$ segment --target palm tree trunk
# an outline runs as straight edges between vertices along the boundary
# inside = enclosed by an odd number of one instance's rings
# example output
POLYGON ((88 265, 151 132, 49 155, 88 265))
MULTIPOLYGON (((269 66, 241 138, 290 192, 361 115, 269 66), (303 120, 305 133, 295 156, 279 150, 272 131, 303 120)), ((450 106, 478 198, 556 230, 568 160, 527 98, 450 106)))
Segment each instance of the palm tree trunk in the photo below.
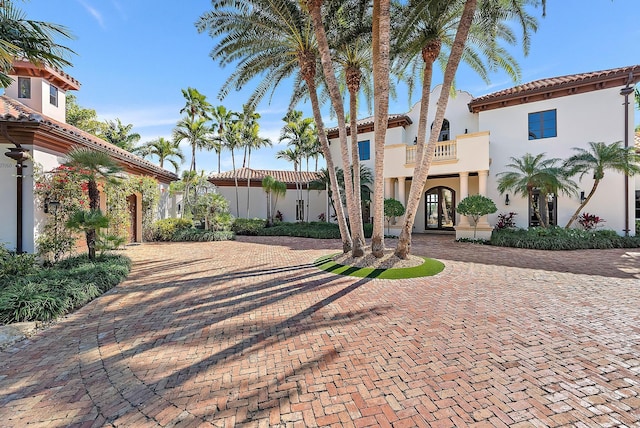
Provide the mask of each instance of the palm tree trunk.
POLYGON ((196 171, 196 162, 195 158, 196 154, 196 147, 195 142, 192 142, 192 160, 191 164, 190 171, 196 171))
POLYGON ((251 149, 249 146, 248 150, 247 165, 247 213, 247 219, 250 218, 250 187, 251 171, 249 166, 250 162, 251 149))
POLYGON ((567 229, 569 229, 573 223, 578 217, 580 213, 588 203, 594 194, 599 184, 600 180, 596 179, 590 192, 584 201, 581 202, 581 203, 570 219, 565 227, 567 229))
POLYGON ((238 182, 236 169, 235 164, 234 148, 231 149, 232 159, 232 165, 234 174, 235 190, 236 210, 236 216, 239 217, 239 205, 238 186, 238 182))
POLYGON ((222 173, 221 172, 221 150, 217 152, 218 162, 218 174, 222 173))
POLYGON ((395 254, 398 258, 406 259, 410 253, 411 241, 411 234, 417 210, 434 156, 435 147, 444 118, 452 83, 460 61, 472 23, 478 0, 467 0, 464 7, 446 67, 440 96, 438 101, 434 123, 431 131, 426 153, 424 154, 420 164, 417 164, 410 189, 405 217, 396 249, 395 254))
MULTIPOLYGON (((362 206, 360 190, 360 166, 358 146, 357 123, 357 92, 354 87, 349 87, 350 107, 351 152, 352 158, 353 185, 354 199, 354 205, 358 207, 362 206)), ((351 219, 351 230, 354 243, 352 253, 352 257, 363 257, 365 244, 362 215, 361 208, 358 216, 351 219)))
POLYGON ((374 108, 374 141, 375 151, 373 205, 373 232, 371 242, 371 252, 376 257, 382 257, 384 253, 384 148, 388 123, 389 85, 389 65, 390 61, 389 54, 390 32, 390 0, 374 0, 373 5, 372 43, 373 47, 374 108))
MULTIPOLYGON (((329 46, 323 24, 321 10, 322 0, 308 0, 307 3, 312 19, 319 50, 325 81, 338 122, 339 136, 344 174, 345 196, 348 216, 353 227, 353 218, 361 215, 359 207, 354 206, 354 198, 353 183, 350 166, 351 165, 346 134, 346 127, 343 103, 332 62, 329 46)), ((357 245, 357 243, 352 242, 351 246, 357 245)), ((337 198, 336 199, 341 205, 341 200, 337 198)))
MULTIPOLYGON (((309 95, 318 135, 321 144, 323 155, 325 156, 332 195, 338 200, 341 198, 334 165, 329 146, 327 136, 325 131, 317 95, 317 90, 313 76, 307 76, 305 81, 309 90, 309 95)), ((341 236, 343 252, 348 253, 352 247, 352 240, 346 224, 346 220, 343 209, 342 204, 338 202, 334 207, 341 236)))

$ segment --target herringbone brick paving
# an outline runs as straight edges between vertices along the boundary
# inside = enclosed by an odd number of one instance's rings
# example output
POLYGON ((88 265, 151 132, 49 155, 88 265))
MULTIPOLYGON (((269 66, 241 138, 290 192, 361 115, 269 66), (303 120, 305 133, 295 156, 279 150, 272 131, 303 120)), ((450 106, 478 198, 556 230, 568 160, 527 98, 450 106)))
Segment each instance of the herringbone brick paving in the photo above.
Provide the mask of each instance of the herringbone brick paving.
POLYGON ((448 236, 415 236, 412 253, 443 259, 447 268, 435 277, 406 280, 361 279, 329 275, 312 267, 315 258, 339 250, 339 242, 288 238, 239 238, 236 242, 145 244, 125 250, 134 261, 133 272, 125 283, 40 334, 0 354, 0 426, 188 426, 477 427, 640 426, 640 252, 627 250, 544 252, 457 244, 448 236))

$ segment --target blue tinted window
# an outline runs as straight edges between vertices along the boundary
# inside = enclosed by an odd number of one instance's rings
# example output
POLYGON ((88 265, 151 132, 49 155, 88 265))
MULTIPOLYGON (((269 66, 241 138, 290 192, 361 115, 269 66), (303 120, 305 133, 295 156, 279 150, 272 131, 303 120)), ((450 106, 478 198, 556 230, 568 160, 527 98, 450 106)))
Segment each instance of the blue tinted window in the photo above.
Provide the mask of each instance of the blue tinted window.
POLYGON ((364 141, 358 142, 358 146, 359 156, 360 160, 369 160, 370 158, 370 142, 371 141, 368 140, 364 141))
POLYGON ((556 109, 539 112, 529 113, 528 122, 528 139, 531 140, 544 138, 557 137, 557 126, 556 109))

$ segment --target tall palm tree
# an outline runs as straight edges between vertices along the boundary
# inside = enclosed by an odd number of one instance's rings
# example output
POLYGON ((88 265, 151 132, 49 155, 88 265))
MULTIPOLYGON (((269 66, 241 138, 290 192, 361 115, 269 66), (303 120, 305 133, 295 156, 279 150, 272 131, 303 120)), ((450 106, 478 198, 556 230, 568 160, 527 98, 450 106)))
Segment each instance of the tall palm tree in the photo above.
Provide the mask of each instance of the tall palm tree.
POLYGON ((151 156, 156 156, 158 159, 160 168, 164 168, 164 161, 166 160, 171 163, 177 174, 180 164, 184 162, 184 157, 178 141, 169 141, 162 137, 157 138, 157 139, 149 141, 134 149, 134 153, 138 154, 144 158, 151 156), (180 163, 175 158, 179 159, 180 163))
MULTIPOLYGON (((306 0, 306 6, 312 20, 322 66, 324 81, 334 110, 337 116, 340 146, 345 176, 345 195, 347 210, 352 226, 351 234, 353 239, 352 244, 352 256, 359 257, 364 256, 364 240, 359 232, 361 214, 360 207, 356 206, 354 190, 350 167, 351 163, 347 139, 344 106, 333 64, 331 52, 324 24, 322 10, 323 0, 306 0)), ((388 4, 388 0, 381 0, 383 4, 388 4)), ((374 11, 376 7, 380 2, 374 2, 374 11)), ((327 165, 327 169, 331 172, 333 168, 327 165)), ((385 82, 380 82, 383 87, 385 82)))
POLYGON ((302 158, 303 154, 299 147, 295 146, 288 147, 290 148, 280 150, 276 154, 276 158, 285 160, 293 163, 296 180, 295 184, 296 186, 296 212, 297 210, 296 220, 304 220, 304 218, 300 218, 298 211, 298 201, 302 200, 302 186, 299 180, 299 176, 298 173, 300 164, 301 166, 302 158))
POLYGON ((83 148, 76 148, 67 153, 67 160, 64 165, 76 168, 81 176, 86 179, 88 183, 89 213, 82 217, 88 220, 92 220, 90 225, 84 228, 90 261, 95 259, 96 229, 93 225, 101 224, 100 219, 101 215, 99 207, 100 196, 98 186, 98 180, 111 180, 115 179, 115 175, 122 170, 121 166, 117 163, 106 153, 83 148))
POLYGON ((534 190, 539 191, 539 201, 546 201, 549 194, 565 193, 569 195, 576 194, 577 184, 568 178, 567 170, 560 164, 560 158, 545 159, 545 153, 534 156, 528 153, 520 158, 511 157, 511 162, 505 166, 513 170, 497 173, 498 183, 498 190, 501 194, 507 191, 511 191, 515 194, 527 197, 529 206, 533 207, 535 215, 542 227, 548 227, 548 203, 535 204, 533 200, 534 190), (544 211, 540 212, 540 205, 544 207, 544 211))
MULTIPOLYGON (((241 2, 230 0, 212 0, 212 10, 202 15, 196 24, 198 31, 206 31, 217 40, 210 55, 222 65, 234 64, 234 70, 222 86, 220 96, 225 97, 232 88, 238 89, 251 80, 260 77, 260 82, 249 98, 249 104, 255 106, 267 93, 272 92, 288 77, 294 77, 294 94, 299 93, 303 85, 306 85, 312 108, 314 118, 329 172, 333 176, 332 185, 336 187, 335 172, 324 127, 316 85, 317 46, 313 29, 307 15, 297 0, 283 0, 275 2, 268 0, 252 0, 241 2)), ((336 209, 344 252, 350 251, 352 244, 342 206, 339 203, 336 209)), ((333 192, 338 194, 340 190, 334 187, 333 192)))
MULTIPOLYGON (((472 28, 479 28, 473 34, 485 32, 489 34, 488 41, 495 40, 498 36, 507 37, 508 33, 504 28, 498 34, 496 29, 503 28, 499 24, 513 17, 519 18, 519 22, 522 27, 526 52, 528 32, 535 29, 535 22, 523 8, 530 0, 518 0, 511 2, 500 2, 496 0, 481 0, 479 8, 477 0, 435 1, 415 0, 408 5, 406 10, 410 17, 404 26, 410 30, 400 31, 399 47, 414 46, 413 52, 419 53, 424 62, 422 96, 418 126, 418 146, 416 152, 416 166, 408 197, 405 215, 395 252, 396 257, 406 258, 410 251, 412 230, 419 203, 434 155, 435 147, 443 121, 454 77, 461 59, 472 58, 471 50, 467 48, 472 28), (450 48, 444 72, 442 88, 437 104, 436 112, 431 134, 427 142, 427 119, 433 64, 440 55, 443 42, 447 40, 442 36, 453 31, 455 35, 450 40, 450 48), (415 25, 417 34, 413 35, 410 25, 415 25), (429 18, 421 25, 423 15, 429 18)), ((497 44, 492 42, 488 51, 490 64, 495 60, 499 64, 500 53, 507 53, 500 50, 497 44)))
MULTIPOLYGON (((250 163, 252 150, 256 150, 264 147, 268 147, 272 146, 271 141, 267 138, 260 137, 259 132, 259 125, 258 120, 261 116, 248 105, 243 105, 243 112, 238 116, 242 124, 242 136, 244 144, 247 173, 247 218, 250 218, 250 182, 251 176, 250 163)), ((244 159, 243 161, 243 169, 245 166, 244 159)))
POLYGON ((200 93, 197 89, 189 87, 186 89, 181 90, 186 102, 185 106, 180 111, 181 114, 185 114, 189 117, 193 118, 198 117, 209 118, 209 113, 212 106, 206 99, 205 95, 200 93))
MULTIPOLYGON (((219 138, 225 148, 231 151, 232 159, 232 164, 235 187, 236 211, 236 216, 239 217, 239 204, 238 185, 237 172, 235 160, 235 154, 237 150, 243 147, 244 141, 244 134, 243 129, 244 125, 240 120, 229 123, 224 132, 219 138)), ((249 171, 247 171, 248 177, 249 180, 249 171)))
POLYGON ((210 147, 211 137, 211 129, 207 125, 207 119, 200 117, 196 118, 186 117, 179 121, 173 131, 173 140, 179 144, 181 142, 185 140, 188 142, 191 147, 192 155, 190 169, 191 172, 196 171, 196 149, 207 149, 210 147))
POLYGON ((25 14, 9 0, 3 0, 0 5, 0 87, 5 88, 11 84, 12 80, 8 75, 12 68, 12 63, 15 58, 25 58, 30 62, 36 64, 46 64, 61 68, 73 65, 66 58, 71 54, 75 54, 72 50, 56 42, 56 36, 71 40, 72 36, 66 27, 57 24, 27 19, 25 14))
POLYGON ((579 148, 573 148, 577 153, 565 161, 564 166, 569 169, 569 175, 574 175, 579 174, 580 180, 588 173, 593 176, 594 182, 592 188, 587 197, 583 200, 567 223, 566 228, 569 228, 592 198, 599 184, 604 177, 606 170, 613 170, 624 174, 630 176, 640 173, 640 155, 634 147, 624 148, 621 141, 608 144, 601 142, 589 142, 589 149, 579 148))
POLYGON ((221 153, 224 147, 224 144, 222 144, 220 136, 224 133, 226 129, 232 121, 236 120, 236 113, 221 105, 211 108, 210 113, 213 121, 212 132, 217 131, 217 138, 213 140, 212 147, 217 155, 218 174, 221 172, 221 153))
POLYGON ((106 126, 101 131, 99 137, 110 143, 130 152, 134 150, 135 145, 141 138, 140 134, 132 132, 133 124, 124 125, 118 117, 115 121, 109 120, 105 122, 106 126))

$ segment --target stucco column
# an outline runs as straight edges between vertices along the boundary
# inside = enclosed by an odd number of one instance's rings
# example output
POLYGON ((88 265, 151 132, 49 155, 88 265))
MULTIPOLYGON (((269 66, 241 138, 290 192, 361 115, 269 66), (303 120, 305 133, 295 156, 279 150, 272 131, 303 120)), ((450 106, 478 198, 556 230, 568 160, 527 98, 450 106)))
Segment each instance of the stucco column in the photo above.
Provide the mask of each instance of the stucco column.
MULTIPOLYGON (((478 178, 479 194, 486 197, 487 195, 487 182, 489 171, 484 169, 483 171, 478 171, 478 178)), ((480 217, 478 224, 479 227, 489 227, 487 215, 480 217)))
POLYGON ((397 199, 402 203, 402 205, 406 207, 406 193, 405 189, 406 177, 398 177, 398 195, 397 199))
MULTIPOLYGON (((469 172, 459 172, 459 182, 460 180, 459 187, 460 188, 459 195, 459 200, 463 200, 465 198, 469 195, 468 188, 468 184, 469 172)), ((458 224, 460 226, 470 226, 468 217, 463 215, 459 215, 459 219, 458 224)))
POLYGON ((385 178, 385 198, 394 198, 394 179, 392 178, 385 178))

